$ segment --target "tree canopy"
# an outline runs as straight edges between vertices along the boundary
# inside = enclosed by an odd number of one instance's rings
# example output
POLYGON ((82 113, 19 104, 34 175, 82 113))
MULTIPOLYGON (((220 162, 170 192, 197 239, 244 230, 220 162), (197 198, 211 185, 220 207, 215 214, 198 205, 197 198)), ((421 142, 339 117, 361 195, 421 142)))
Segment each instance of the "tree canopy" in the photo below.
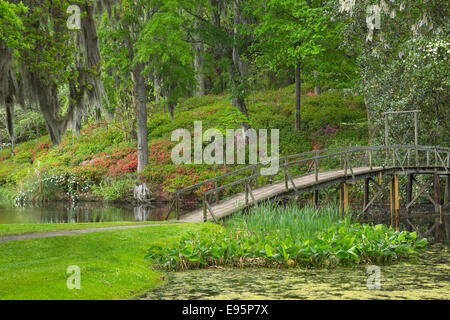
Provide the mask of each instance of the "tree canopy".
MULTIPOLYGON (((314 85, 314 95, 330 88, 344 89, 363 94, 366 104, 371 137, 376 143, 382 141, 376 129, 383 124, 381 114, 386 111, 420 109, 422 122, 430 131, 421 137, 423 143, 439 144, 449 140, 449 78, 448 1, 354 0, 144 0, 9 1, 0 0, 0 104, 5 110, 4 123, 14 150, 14 114, 18 107, 41 113, 52 142, 58 145, 67 128, 78 132, 86 119, 103 117, 118 123, 128 139, 137 141, 139 156, 139 172, 148 164, 147 120, 152 106, 165 108, 172 121, 176 120, 178 103, 186 97, 225 92, 229 93, 230 103, 243 117, 238 117, 244 127, 250 126, 248 103, 252 92, 267 85, 268 78, 273 86, 295 84, 296 93, 294 130, 301 129, 301 98, 306 82, 314 85)), ((399 134, 395 136, 405 143, 411 142, 412 136, 408 129, 409 123, 407 118, 394 128, 399 134)))

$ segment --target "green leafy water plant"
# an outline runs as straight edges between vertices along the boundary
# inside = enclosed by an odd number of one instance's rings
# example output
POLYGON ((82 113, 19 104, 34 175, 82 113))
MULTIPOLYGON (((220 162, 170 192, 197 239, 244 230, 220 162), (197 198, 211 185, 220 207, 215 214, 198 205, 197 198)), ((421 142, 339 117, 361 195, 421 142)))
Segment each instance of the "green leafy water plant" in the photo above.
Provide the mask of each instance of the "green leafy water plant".
POLYGON ((353 223, 349 219, 339 220, 331 208, 314 210, 310 207, 302 210, 292 206, 278 209, 278 216, 273 215, 274 206, 256 207, 248 216, 239 215, 229 223, 227 227, 216 230, 208 230, 188 234, 179 241, 165 246, 153 246, 148 250, 146 258, 158 266, 168 270, 184 270, 211 267, 274 267, 278 268, 298 266, 307 267, 332 267, 368 263, 387 263, 416 254, 416 249, 426 246, 426 239, 417 240, 417 233, 399 232, 384 225, 372 225, 353 223), (309 212, 312 216, 306 217, 309 212))

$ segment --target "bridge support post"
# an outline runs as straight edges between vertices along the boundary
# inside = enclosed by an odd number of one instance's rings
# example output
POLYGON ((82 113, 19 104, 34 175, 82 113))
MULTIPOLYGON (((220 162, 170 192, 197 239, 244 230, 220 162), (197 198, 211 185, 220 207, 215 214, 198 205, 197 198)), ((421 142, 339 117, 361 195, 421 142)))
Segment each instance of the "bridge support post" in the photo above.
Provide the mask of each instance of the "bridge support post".
POLYGON ((366 178, 364 181, 364 202, 363 207, 366 208, 369 202, 370 190, 369 188, 370 178, 366 178))
POLYGON ((349 209, 348 194, 348 184, 344 183, 343 182, 340 186, 340 214, 341 218, 343 217, 344 213, 347 213, 349 209))
POLYGON ((207 211, 206 200, 207 202, 206 196, 207 195, 203 194, 203 222, 207 222, 207 211))
POLYGON ((436 242, 440 242, 441 240, 441 235, 442 215, 440 200, 440 181, 439 176, 436 172, 433 178, 434 195, 435 209, 435 213, 441 215, 436 217, 436 227, 435 234, 436 242))
POLYGON ((248 206, 249 202, 249 183, 247 179, 246 178, 245 185, 245 205, 248 206))
POLYGON ((444 200, 444 208, 446 208, 449 203, 450 191, 450 178, 448 175, 445 179, 445 183, 444 200))
MULTIPOLYGON (((444 193, 443 208, 440 209, 443 210, 448 206, 449 202, 450 182, 450 177, 448 176, 446 176, 445 181, 445 188, 444 193)), ((447 244, 450 245, 450 216, 446 216, 444 217, 445 225, 445 231, 447 240, 447 244)))
POLYGON ((390 183, 391 188, 390 189, 390 200, 391 222, 391 227, 393 227, 394 225, 394 215, 395 213, 395 227, 398 232, 399 228, 399 206, 398 185, 398 175, 393 175, 393 176, 390 183))
MULTIPOLYGON (((407 196, 406 194, 407 198, 406 200, 407 204, 411 203, 412 199, 413 191, 413 181, 414 177, 413 174, 408 174, 407 177, 407 196)), ((407 214, 411 213, 410 212, 409 206, 406 210, 407 214)))
POLYGON ((288 183, 288 175, 287 160, 285 162, 284 170, 284 174, 285 188, 287 192, 289 190, 288 183))
POLYGON ((314 204, 317 208, 319 205, 319 190, 314 190, 314 204))
MULTIPOLYGON (((215 193, 215 202, 218 203, 219 203, 220 199, 220 195, 218 191, 216 192, 215 193)), ((217 190, 218 184, 217 186, 217 181, 215 181, 214 184, 214 188, 216 188, 217 190)))
POLYGON ((175 199, 176 203, 175 205, 176 209, 176 212, 177 220, 180 220, 180 198, 178 194, 176 196, 176 201, 175 199))

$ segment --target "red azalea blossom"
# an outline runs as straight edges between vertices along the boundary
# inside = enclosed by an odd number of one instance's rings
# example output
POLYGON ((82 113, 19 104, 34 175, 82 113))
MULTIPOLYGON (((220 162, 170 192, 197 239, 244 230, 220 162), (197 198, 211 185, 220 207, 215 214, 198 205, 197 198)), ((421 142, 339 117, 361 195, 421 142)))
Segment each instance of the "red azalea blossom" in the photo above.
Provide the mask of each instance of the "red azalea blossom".
POLYGON ((316 96, 319 94, 314 93, 311 91, 305 94, 310 97, 316 96))

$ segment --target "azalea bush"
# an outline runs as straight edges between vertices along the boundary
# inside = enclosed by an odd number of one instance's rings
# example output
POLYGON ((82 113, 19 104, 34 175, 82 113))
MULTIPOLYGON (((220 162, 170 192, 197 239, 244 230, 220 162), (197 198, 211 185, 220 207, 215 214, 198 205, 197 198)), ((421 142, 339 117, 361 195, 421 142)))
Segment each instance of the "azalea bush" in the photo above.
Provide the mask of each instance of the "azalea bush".
POLYGON ((272 206, 252 209, 248 216, 240 215, 229 223, 227 227, 214 230, 206 230, 184 236, 181 240, 165 246, 154 246, 149 249, 146 258, 158 267, 177 271, 215 266, 232 267, 292 267, 296 266, 309 267, 326 267, 347 266, 357 264, 387 263, 416 254, 418 249, 426 245, 427 239, 417 240, 417 234, 404 231, 399 232, 384 225, 372 225, 352 223, 350 218, 340 220, 334 208, 322 209, 298 209, 298 207, 276 208, 272 206))
MULTIPOLYGON (((242 120, 231 105, 229 95, 215 96, 193 97, 180 102, 177 107, 178 113, 174 121, 157 106, 150 105, 152 116, 148 118, 149 136, 149 164, 142 173, 137 174, 137 156, 136 141, 125 140, 120 123, 90 122, 83 126, 80 136, 68 131, 59 146, 51 146, 49 137, 45 136, 16 145, 14 155, 7 149, 0 150, 0 186, 14 188, 18 191, 25 192, 31 176, 39 175, 48 176, 66 174, 85 178, 98 187, 95 196, 105 199, 116 199, 120 193, 125 198, 131 197, 132 193, 126 194, 124 190, 129 190, 118 185, 129 176, 147 183, 152 192, 160 192, 164 195, 224 174, 242 167, 242 165, 175 165, 171 159, 171 152, 176 143, 170 140, 172 131, 183 128, 189 130, 193 136, 193 122, 202 120, 204 131, 210 128, 226 129, 237 128, 242 120)), ((303 125, 301 132, 296 132, 292 129, 295 94, 294 85, 284 88, 275 90, 255 92, 248 106, 252 126, 255 130, 264 129, 280 129, 280 155, 284 155, 351 144, 365 144, 367 140, 366 127, 355 126, 356 122, 366 121, 361 97, 346 96, 343 91, 324 92, 319 95, 303 95, 303 125), (344 128, 336 119, 336 109, 339 109, 339 122, 343 119, 347 121, 344 128)), ((292 175, 304 174, 310 163, 290 168, 292 175)), ((214 188, 212 183, 192 192, 188 197, 197 196, 202 192, 214 188)), ((267 182, 269 178, 275 181, 283 179, 282 174, 272 177, 258 177, 260 185, 267 182)), ((243 189, 237 186, 220 193, 224 197, 243 189)), ((244 173, 221 181, 222 185, 244 177, 244 173)), ((311 86, 305 85, 305 90, 310 90, 311 86)))

